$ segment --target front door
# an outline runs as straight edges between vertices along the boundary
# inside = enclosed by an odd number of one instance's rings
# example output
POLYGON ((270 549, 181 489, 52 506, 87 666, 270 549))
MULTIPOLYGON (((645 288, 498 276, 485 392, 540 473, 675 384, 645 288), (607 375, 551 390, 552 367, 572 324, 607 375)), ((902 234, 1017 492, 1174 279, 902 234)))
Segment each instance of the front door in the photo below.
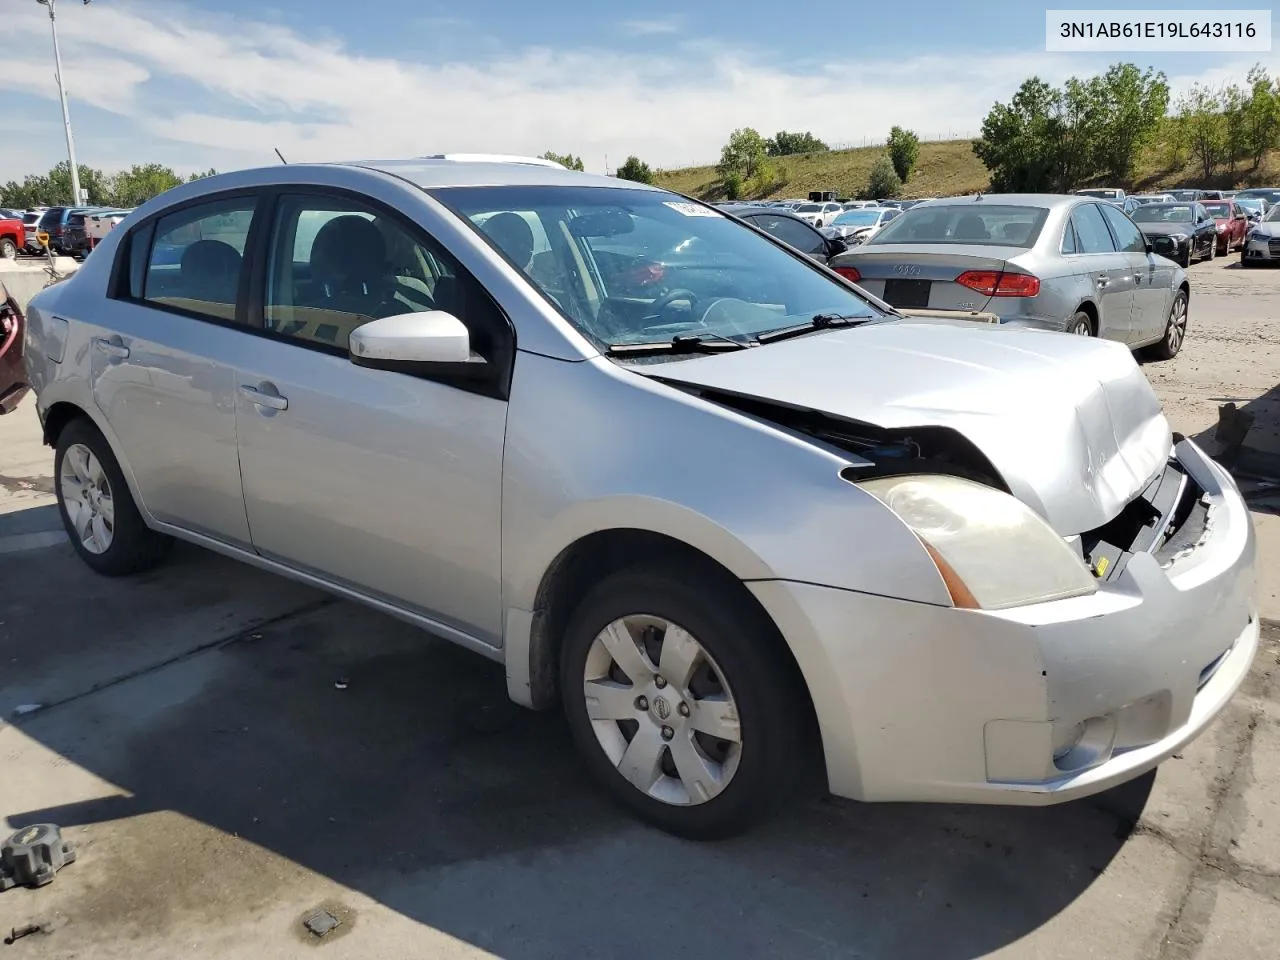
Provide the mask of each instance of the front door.
POLYGON ((245 332, 243 298, 238 295, 245 279, 243 254, 258 200, 252 194, 201 201, 134 228, 126 239, 129 274, 91 319, 100 325, 91 332, 90 379, 94 400, 114 435, 122 460, 130 466, 143 504, 156 519, 240 547, 249 545, 236 445, 234 368, 256 339, 245 332))
POLYGON ((347 355, 350 330, 372 319, 439 308, 455 314, 471 329, 473 349, 482 354, 500 349, 506 321, 478 284, 426 235, 391 212, 338 197, 298 193, 277 198, 268 248, 259 346, 236 373, 240 463, 253 546, 260 554, 443 622, 497 646, 500 642, 500 500, 506 401, 492 392, 352 365, 347 355))

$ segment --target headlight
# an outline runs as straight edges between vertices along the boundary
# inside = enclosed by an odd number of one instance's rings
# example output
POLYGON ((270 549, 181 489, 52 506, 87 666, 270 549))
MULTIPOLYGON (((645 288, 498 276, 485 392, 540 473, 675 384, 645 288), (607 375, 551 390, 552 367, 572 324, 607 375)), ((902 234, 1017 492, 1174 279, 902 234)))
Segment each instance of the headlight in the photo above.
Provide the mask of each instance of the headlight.
POLYGON ((1188 239, 1187 235, 1180 233, 1169 234, 1169 238, 1176 243, 1180 243, 1184 242, 1188 239))
POLYGON ((1044 520, 1012 496, 977 483, 951 476, 916 475, 868 480, 857 484, 882 502, 911 528, 931 555, 958 608, 999 609, 1095 593, 1097 583, 1082 560, 1044 520))

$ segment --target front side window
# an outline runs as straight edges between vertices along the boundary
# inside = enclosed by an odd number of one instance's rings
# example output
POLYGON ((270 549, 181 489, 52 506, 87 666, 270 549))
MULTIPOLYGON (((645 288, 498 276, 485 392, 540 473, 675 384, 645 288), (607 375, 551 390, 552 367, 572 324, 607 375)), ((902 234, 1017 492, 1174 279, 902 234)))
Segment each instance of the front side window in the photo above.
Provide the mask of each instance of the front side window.
POLYGON ((308 343, 347 351, 351 331, 373 320, 410 313, 440 310, 453 314, 468 327, 474 352, 491 362, 508 339, 505 320, 477 282, 434 242, 414 227, 375 208, 344 198, 295 194, 280 197, 273 221, 269 250, 263 318, 267 330, 308 343))
POLYGON ((256 202, 253 197, 240 197, 197 204, 159 218, 152 228, 136 231, 131 243, 137 245, 130 253, 136 258, 141 289, 133 294, 148 302, 220 320, 234 320, 247 240, 256 202))
POLYGON ((1128 252, 1144 253, 1146 248, 1144 237, 1128 216, 1113 206, 1108 206, 1099 208, 1112 230, 1117 245, 1120 250, 1128 252))
POLYGON ((785 243, 807 254, 821 253, 826 249, 825 239, 813 229, 803 223, 791 218, 782 216, 758 215, 749 219, 751 223, 785 243))
POLYGON ((758 334, 808 321, 817 313, 873 318, 880 314, 840 281, 718 211, 661 191, 620 188, 540 186, 441 187, 430 194, 467 222, 580 330, 601 344, 668 341, 681 333, 748 340, 758 334), (547 237, 548 249, 538 254, 531 217, 547 237))

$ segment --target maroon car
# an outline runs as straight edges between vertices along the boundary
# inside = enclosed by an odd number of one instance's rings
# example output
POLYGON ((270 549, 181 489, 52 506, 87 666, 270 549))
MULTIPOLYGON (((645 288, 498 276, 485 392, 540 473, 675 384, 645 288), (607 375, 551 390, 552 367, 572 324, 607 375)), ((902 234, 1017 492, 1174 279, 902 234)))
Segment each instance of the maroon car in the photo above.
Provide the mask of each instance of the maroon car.
POLYGON ((24 318, 15 299, 10 296, 4 286, 0 283, 0 414, 11 412, 27 393, 28 387, 22 359, 24 324, 24 318))
POLYGON ((1249 226, 1245 210, 1231 200, 1206 200, 1201 202, 1215 220, 1217 251, 1219 255, 1229 254, 1233 249, 1243 250, 1249 226))

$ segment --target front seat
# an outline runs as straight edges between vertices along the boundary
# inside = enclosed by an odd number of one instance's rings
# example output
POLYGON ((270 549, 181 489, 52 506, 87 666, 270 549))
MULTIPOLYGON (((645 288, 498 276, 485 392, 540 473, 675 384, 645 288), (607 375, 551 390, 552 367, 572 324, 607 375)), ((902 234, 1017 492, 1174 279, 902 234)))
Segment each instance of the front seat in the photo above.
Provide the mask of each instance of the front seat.
POLYGON ((204 239, 191 244, 182 254, 179 267, 180 291, 182 297, 199 302, 206 311, 212 303, 226 306, 225 319, 233 319, 242 262, 241 254, 224 241, 204 239))
POLYGON ((371 221, 359 215, 345 214, 328 221, 317 233, 313 242, 310 260, 310 280, 299 296, 299 305, 350 314, 369 319, 375 319, 405 311, 394 299, 395 283, 388 270, 385 241, 381 232, 371 221))

